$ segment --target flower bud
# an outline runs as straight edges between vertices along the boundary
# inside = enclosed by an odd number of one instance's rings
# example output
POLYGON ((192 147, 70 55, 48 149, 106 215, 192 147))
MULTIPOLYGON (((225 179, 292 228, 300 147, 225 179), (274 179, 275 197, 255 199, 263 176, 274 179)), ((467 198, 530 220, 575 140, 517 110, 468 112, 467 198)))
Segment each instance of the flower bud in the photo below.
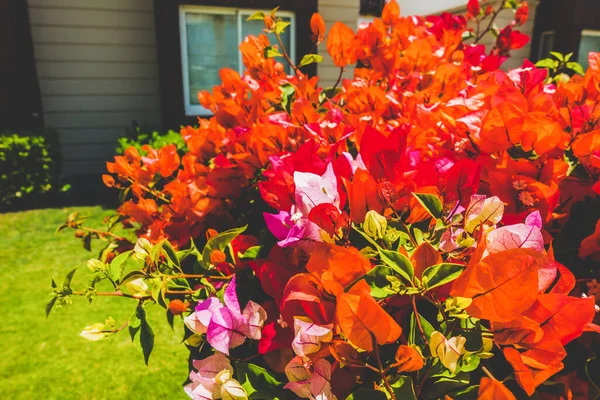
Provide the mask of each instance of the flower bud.
POLYGON ((229 379, 223 383, 221 387, 221 398, 224 400, 247 400, 248 396, 245 390, 242 386, 237 380, 233 379, 229 379))
POLYGON ((169 303, 168 307, 170 312, 174 315, 180 315, 187 310, 189 306, 189 302, 184 302, 178 299, 174 299, 169 303))
POLYGON ((139 238, 136 243, 133 251, 134 251, 133 257, 143 262, 150 253, 152 249, 152 245, 147 239, 143 238, 139 238))
POLYGON ((144 278, 141 278, 134 280, 127 283, 127 286, 130 291, 134 294, 139 295, 144 295, 146 294, 148 289, 148 285, 146 283, 143 279, 144 278))
POLYGON ((228 380, 232 379, 232 371, 229 369, 223 369, 222 371, 218 373, 215 377, 215 382, 216 382, 220 385, 221 385, 225 384, 228 380))
POLYGON ((383 239, 385 232, 387 228, 387 219, 373 210, 371 210, 366 213, 365 220, 363 226, 365 233, 369 236, 374 239, 383 239))
POLYGON ((275 28, 275 24, 274 20, 272 16, 267 14, 264 18, 264 24, 266 29, 270 31, 274 30, 275 28))
POLYGON ((101 260, 95 259, 89 259, 87 262, 87 266, 90 270, 92 272, 96 272, 104 270, 105 264, 100 261, 101 260))

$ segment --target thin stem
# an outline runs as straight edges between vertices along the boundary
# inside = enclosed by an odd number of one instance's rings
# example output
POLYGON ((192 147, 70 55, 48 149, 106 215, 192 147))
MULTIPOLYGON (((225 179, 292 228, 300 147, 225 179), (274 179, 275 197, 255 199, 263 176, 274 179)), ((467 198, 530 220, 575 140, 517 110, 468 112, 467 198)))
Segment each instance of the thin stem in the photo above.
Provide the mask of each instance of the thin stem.
POLYGON ((423 386, 428 377, 428 376, 432 369, 433 365, 433 363, 431 363, 428 368, 423 375, 423 376, 420 380, 419 384, 416 391, 416 397, 419 398, 423 386))
POLYGON ((109 236, 113 238, 118 241, 127 241, 129 240, 125 238, 108 231, 103 231, 83 226, 82 226, 78 229, 81 229, 88 232, 97 234, 99 236, 109 236))
MULTIPOLYGON (((95 297, 96 296, 113 297, 123 297, 130 298, 142 301, 147 300, 151 298, 151 296, 146 296, 134 295, 125 293, 118 291, 114 292, 94 292, 95 297)), ((84 292, 81 292, 75 291, 70 293, 73 295, 82 296, 84 296, 88 293, 84 292)))
POLYGON ((173 290, 167 290, 163 292, 166 294, 182 295, 193 294, 197 292, 196 290, 185 290, 181 291, 173 290))
POLYGON ((337 87, 340 83, 344 72, 345 72, 345 68, 343 67, 341 67, 340 70, 340 72, 338 76, 337 80, 334 85, 332 89, 332 91, 335 91, 337 87))
POLYGON ((425 334, 420 320, 420 316, 417 309, 416 302, 416 296, 412 296, 412 305, 415 317, 419 331, 423 340, 426 345, 428 345, 428 341, 425 334))
POLYGON ((475 38, 474 44, 477 44, 491 29, 495 20, 499 14, 504 8, 504 2, 500 2, 499 8, 496 10, 494 12, 489 23, 485 29, 475 38))
POLYGON ((182 278, 187 279, 202 279, 204 278, 213 280, 224 281, 228 281, 232 279, 234 275, 220 276, 209 276, 202 274, 180 274, 174 276, 164 275, 162 276, 166 276, 169 280, 182 278))
POLYGON ((376 340, 374 336, 372 336, 372 340, 374 349, 374 355, 376 360, 379 367, 379 372, 386 388, 390 395, 392 400, 397 400, 393 391, 387 379, 387 377, 380 358, 378 345, 376 340))
POLYGON ((284 57, 291 67, 293 68, 295 72, 299 72, 297 67, 292 61, 289 55, 288 54, 279 34, 275 33, 278 42, 284 57))
POLYGON ((491 379, 494 381, 498 381, 497 380, 485 366, 482 366, 482 369, 485 374, 491 379))
POLYGON ((109 330, 101 331, 104 333, 115 333, 119 332, 124 329, 129 325, 129 322, 126 322, 124 325, 114 330, 109 330))
POLYGON ((141 184, 130 178, 129 177, 128 181, 133 184, 135 184, 143 190, 168 204, 172 203, 171 202, 170 200, 166 198, 163 194, 155 190, 149 188, 141 184))

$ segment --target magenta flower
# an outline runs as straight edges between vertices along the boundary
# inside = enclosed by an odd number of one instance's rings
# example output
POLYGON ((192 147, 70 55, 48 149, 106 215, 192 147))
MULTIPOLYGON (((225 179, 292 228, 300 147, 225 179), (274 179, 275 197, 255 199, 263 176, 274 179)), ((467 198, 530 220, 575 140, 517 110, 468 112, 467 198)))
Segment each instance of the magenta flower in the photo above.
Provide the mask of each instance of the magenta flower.
POLYGON ((278 246, 285 247, 297 244, 302 244, 303 241, 314 242, 322 242, 327 235, 314 223, 307 218, 311 209, 320 204, 332 204, 339 208, 340 198, 337 187, 337 179, 331 162, 322 176, 316 174, 303 172, 294 172, 295 196, 296 204, 292 206, 290 212, 282 211, 277 214, 263 213, 268 228, 279 241, 278 246))
POLYGON ((307 219, 311 209, 320 204, 332 204, 339 208, 340 200, 337 185, 337 179, 331 163, 328 163, 325 173, 321 176, 312 173, 294 172, 295 194, 295 200, 298 211, 302 213, 303 217, 307 219))
POLYGON ((487 244, 484 256, 505 250, 517 248, 529 248, 537 251, 543 253, 545 252, 543 236, 541 231, 542 221, 539 211, 535 211, 528 216, 523 223, 519 224, 503 226, 492 231, 487 235, 487 244))
POLYGON ((315 241, 322 241, 321 236, 320 229, 317 225, 305 218, 303 218, 301 213, 297 213, 292 215, 288 212, 282 211, 278 214, 273 214, 263 213, 267 226, 273 235, 279 240, 278 245, 281 247, 286 247, 295 244, 304 240, 315 241))
POLYGON ((184 319, 184 322, 191 331, 197 334, 201 334, 206 333, 213 314, 223 306, 219 300, 215 297, 209 297, 208 299, 200 303, 196 306, 195 311, 184 319))
POLYGON ((197 333, 206 333, 207 341, 212 347, 220 352, 229 355, 229 349, 240 346, 248 338, 256 340, 261 340, 261 331, 267 316, 266 311, 259 305, 250 300, 242 312, 236 293, 236 280, 235 275, 224 291, 224 307, 216 297, 211 297, 198 304, 194 313, 185 319, 186 325, 193 331, 197 333))

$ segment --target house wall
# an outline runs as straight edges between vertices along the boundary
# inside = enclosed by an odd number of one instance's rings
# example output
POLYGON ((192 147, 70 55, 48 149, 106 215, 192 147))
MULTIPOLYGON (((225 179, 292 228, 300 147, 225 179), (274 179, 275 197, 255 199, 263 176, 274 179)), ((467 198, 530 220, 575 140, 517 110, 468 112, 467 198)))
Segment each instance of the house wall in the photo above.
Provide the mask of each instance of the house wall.
POLYGON ((65 176, 96 174, 106 171, 104 162, 112 158, 116 145, 116 138, 123 135, 133 120, 157 128, 160 124, 159 93, 152 0, 28 0, 38 77, 39 77, 46 126, 58 130, 61 139, 63 156, 63 169, 65 176))
MULTIPOLYGON (((341 21, 356 31, 358 21, 360 0, 319 0, 319 12, 325 20, 327 31, 337 21, 341 21)), ((340 69, 334 65, 326 49, 326 42, 319 46, 318 53, 324 57, 324 61, 318 65, 318 74, 320 78, 320 84, 324 87, 330 87, 334 85, 339 75, 340 69)), ((347 67, 343 77, 349 78, 353 76, 353 69, 347 67)))
POLYGON ((401 11, 401 15, 405 16, 412 15, 429 15, 439 13, 453 8, 466 6, 468 0, 397 0, 401 11))

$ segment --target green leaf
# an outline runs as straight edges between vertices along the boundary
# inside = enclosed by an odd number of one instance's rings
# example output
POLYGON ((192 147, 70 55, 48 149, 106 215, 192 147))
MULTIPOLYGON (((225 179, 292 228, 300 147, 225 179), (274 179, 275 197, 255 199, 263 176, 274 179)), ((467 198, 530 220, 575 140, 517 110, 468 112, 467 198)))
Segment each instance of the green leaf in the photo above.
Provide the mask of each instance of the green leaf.
POLYGON ((74 212, 70 214, 69 214, 67 218, 67 222, 73 222, 78 218, 79 212, 74 212))
POLYGON ((558 60, 562 62, 566 61, 565 60, 565 58, 563 54, 558 52, 550 51, 550 54, 556 58, 558 60))
POLYGON ((581 75, 585 75, 585 72, 583 68, 579 63, 575 62, 567 62, 566 65, 567 68, 572 70, 581 75))
MULTIPOLYGON (((429 388, 428 393, 429 398, 435 398, 442 397, 446 394, 466 386, 470 384, 470 374, 466 372, 460 372, 455 375, 451 374, 447 369, 441 373, 431 375, 431 382, 427 387, 429 388)), ((437 365, 441 366, 441 362, 437 365)))
POLYGON ((446 263, 443 263, 431 266, 424 270, 422 280, 424 287, 428 290, 441 286, 458 278, 466 266, 460 264, 446 263))
POLYGON ((143 272, 139 271, 133 271, 129 273, 119 282, 120 287, 121 286, 127 284, 127 283, 138 279, 145 278, 146 276, 143 272))
POLYGON ((48 318, 51 311, 55 304, 58 299, 59 298, 55 296, 49 301, 45 308, 46 316, 46 318, 48 318))
POLYGON ((394 273, 393 270, 389 267, 385 265, 377 265, 364 275, 365 280, 371 288, 371 295, 377 300, 386 298, 390 297, 395 294, 390 290, 391 284, 387 277, 395 274, 394 273))
POLYGON ((475 371, 473 370, 477 369, 480 363, 480 359, 478 355, 474 353, 470 353, 472 354, 465 354, 463 357, 462 356, 458 365, 458 369, 459 371, 468 372, 475 371))
POLYGON ((397 380, 389 383, 392 389, 396 398, 406 400, 416 400, 416 397, 413 384, 412 378, 407 376, 399 376, 397 380))
POLYGON ((279 35, 283 34, 285 30, 291 23, 292 22, 286 21, 277 21, 275 25, 275 32, 278 36, 279 35))
POLYGON ((283 57, 282 56, 282 55, 276 48, 270 47, 266 47, 264 51, 266 59, 267 58, 283 57))
POLYGON ((146 365, 148 365, 149 358, 154 346, 154 333, 152 328, 147 319, 146 312, 142 306, 138 306, 135 312, 129 320, 129 332, 133 342, 141 346, 141 347, 146 365))
POLYGON ((70 288, 71 283, 74 276, 78 268, 79 267, 75 267, 66 275, 63 282, 63 286, 67 288, 70 288))
POLYGON ((257 258, 262 246, 254 246, 249 248, 242 254, 238 252, 238 257, 241 259, 249 259, 254 260, 257 258))
POLYGON ((153 278, 146 281, 149 286, 151 295, 154 301, 161 306, 166 307, 166 304, 164 300, 164 291, 163 280, 160 278, 153 278))
POLYGON ((87 233, 82 239, 84 249, 90 252, 91 252, 92 236, 90 233, 87 233))
POLYGON ((187 279, 181 278, 176 278, 174 279, 170 279, 168 282, 168 289, 172 289, 179 290, 177 289, 191 290, 191 288, 187 279))
POLYGON ((386 250, 379 248, 379 253, 382 260, 385 264, 392 268, 392 270, 400 275, 411 284, 414 276, 414 268, 411 262, 407 257, 400 253, 392 250, 386 250))
POLYGON ((298 67, 302 67, 315 63, 319 63, 323 61, 323 56, 316 54, 308 54, 304 55, 298 66, 298 67))
POLYGON ((296 91, 295 87, 290 84, 285 84, 279 87, 282 93, 282 100, 281 105, 289 114, 291 110, 291 105, 293 101, 296 91))
POLYGON ((458 392, 451 397, 455 400, 477 400, 478 397, 479 385, 475 385, 467 388, 458 392))
POLYGON ((163 249, 168 260, 170 261, 176 266, 180 269, 181 268, 180 263, 179 257, 178 257, 176 252, 172 246, 169 241, 164 241, 163 244, 163 249))
POLYGON ((535 63, 535 66, 540 68, 555 69, 555 62, 554 60, 550 58, 546 58, 546 59, 539 60, 539 61, 535 63))
POLYGON ((348 396, 346 400, 387 400, 387 396, 386 396, 385 392, 379 390, 360 388, 353 393, 348 396))
POLYGON ((245 227, 237 228, 225 231, 211 238, 207 243, 202 252, 202 262, 206 265, 210 265, 210 255, 213 250, 219 250, 223 251, 235 238, 244 232, 247 228, 247 226, 243 226, 245 227))
MULTIPOLYGON (((425 346, 425 344, 419 330, 415 317, 414 311, 411 315, 410 322, 408 341, 410 345, 415 344, 421 347, 425 346)), ((426 319, 419 315, 419 317, 423 331, 428 341, 435 329, 426 319)))
POLYGON ((264 12, 255 12, 246 19, 246 21, 257 20, 264 20, 265 16, 264 12))
POLYGON ((115 266, 120 267, 121 267, 124 262, 130 257, 131 253, 131 251, 127 251, 116 256, 110 263, 112 265, 114 264, 115 266))
POLYGON ((432 194, 428 194, 412 193, 413 195, 419 202, 427 211, 431 216, 437 219, 441 218, 443 213, 443 206, 438 196, 432 194))
POLYGON ((236 362, 236 377, 251 399, 284 399, 293 397, 290 392, 283 389, 283 384, 275 378, 264 368, 254 364, 248 363, 236 362))

